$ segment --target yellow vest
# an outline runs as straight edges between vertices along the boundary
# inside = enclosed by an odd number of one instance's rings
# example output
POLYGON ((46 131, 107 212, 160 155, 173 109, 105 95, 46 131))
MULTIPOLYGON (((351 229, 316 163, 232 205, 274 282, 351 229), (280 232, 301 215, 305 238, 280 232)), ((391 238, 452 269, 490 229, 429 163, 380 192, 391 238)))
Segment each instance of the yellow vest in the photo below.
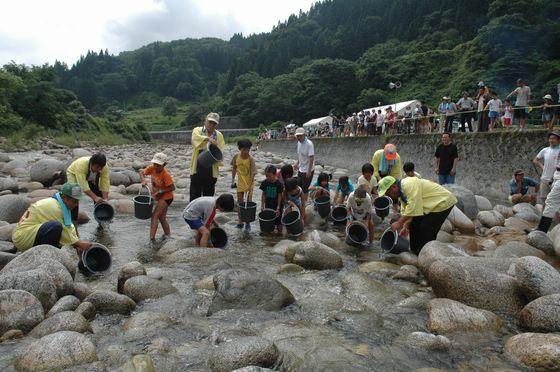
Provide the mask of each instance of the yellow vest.
MULTIPOLYGON (((76 183, 80 185, 84 191, 90 190, 87 178, 89 171, 89 162, 92 156, 85 156, 87 157, 82 157, 76 160, 68 167, 67 172, 67 181, 70 183, 76 183)), ((100 170, 99 184, 98 186, 100 191, 105 192, 109 192, 110 185, 109 170, 108 164, 100 170)))
MULTIPOLYGON (((193 152, 191 162, 190 175, 196 174, 197 162, 198 156, 200 151, 205 150, 208 142, 204 140, 208 137, 206 135, 203 131, 203 127, 197 127, 192 130, 191 143, 193 148, 193 152)), ((218 146, 223 152, 225 147, 225 142, 222 133, 216 130, 216 135, 218 146)), ((213 164, 213 178, 219 178, 219 168, 222 163, 221 162, 213 164)))
POLYGON ((425 179, 420 179, 416 177, 407 177, 401 181, 401 190, 406 198, 406 202, 401 198, 401 214, 404 216, 420 216, 434 212, 441 212, 450 208, 456 204, 457 200, 455 196, 441 185, 425 179))

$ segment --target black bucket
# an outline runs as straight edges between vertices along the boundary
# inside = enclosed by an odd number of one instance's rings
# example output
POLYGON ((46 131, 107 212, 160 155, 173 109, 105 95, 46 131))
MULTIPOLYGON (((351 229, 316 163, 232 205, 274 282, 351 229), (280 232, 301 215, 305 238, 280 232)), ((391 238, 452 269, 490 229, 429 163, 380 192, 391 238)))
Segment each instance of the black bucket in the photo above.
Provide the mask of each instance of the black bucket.
POLYGON ((228 238, 226 233, 224 229, 217 227, 215 227, 210 230, 210 241, 215 248, 223 248, 227 245, 228 241, 228 238))
POLYGON ((113 219, 115 213, 114 209, 110 204, 106 203, 100 203, 95 206, 94 211, 94 217, 96 221, 100 224, 106 223, 110 223, 113 219))
POLYGON ((281 221, 284 226, 285 226, 287 231, 290 235, 297 236, 301 235, 303 231, 304 225, 303 227, 303 222, 301 219, 300 210, 296 209, 284 214, 281 221))
POLYGON ((260 228, 261 232, 268 233, 269 233, 273 232, 276 226, 276 222, 277 218, 276 211, 272 209, 264 209, 264 210, 260 212, 258 216, 260 228))
POLYGON ((338 205, 333 208, 332 209, 331 214, 331 218, 335 225, 342 225, 346 224, 347 220, 348 212, 346 206, 342 205, 338 205))
POLYGON ((93 274, 98 274, 107 271, 111 266, 112 262, 112 258, 110 253, 106 247, 100 244, 96 243, 92 243, 92 247, 86 251, 82 252, 81 261, 86 272, 93 274))
POLYGON ((145 220, 151 218, 154 204, 154 198, 148 195, 138 195, 133 198, 134 206, 134 215, 136 218, 145 220))
POLYGON ((392 199, 386 196, 381 196, 376 198, 373 202, 376 214, 381 218, 388 216, 390 209, 392 205, 392 199))
POLYGON ((331 209, 331 201, 330 196, 323 196, 316 199, 315 198, 315 203, 317 210, 318 214, 323 218, 325 218, 330 215, 331 209))
POLYGON ((247 223, 254 222, 256 218, 256 212, 257 204, 254 202, 246 202, 244 203, 238 204, 238 208, 239 218, 241 222, 247 223))
POLYGON ((387 253, 398 254, 404 252, 409 251, 410 245, 409 241, 390 228, 383 233, 380 243, 382 249, 387 253))
POLYGON ((198 165, 203 168, 208 168, 212 167, 216 163, 222 161, 223 157, 222 152, 217 145, 209 144, 206 150, 200 153, 197 160, 198 165))
POLYGON ((353 246, 358 247, 362 247, 368 243, 368 236, 369 236, 367 228, 362 223, 358 222, 351 222, 346 229, 346 243, 353 246))

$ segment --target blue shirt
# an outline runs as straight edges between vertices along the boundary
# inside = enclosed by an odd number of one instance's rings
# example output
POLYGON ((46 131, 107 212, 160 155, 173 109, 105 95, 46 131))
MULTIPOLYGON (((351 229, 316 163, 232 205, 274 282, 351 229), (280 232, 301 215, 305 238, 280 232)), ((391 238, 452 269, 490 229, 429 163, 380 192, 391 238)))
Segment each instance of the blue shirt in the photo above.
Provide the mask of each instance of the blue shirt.
POLYGON ((336 190, 342 194, 342 195, 347 196, 351 193, 354 192, 354 186, 352 182, 350 180, 348 186, 345 191, 341 188, 340 184, 337 185, 336 190))
MULTIPOLYGON (((538 186, 539 183, 533 179, 527 177, 523 177, 521 184, 521 194, 524 195, 527 193, 529 187, 534 187, 538 186)), ((515 178, 512 178, 509 183, 510 189, 510 194, 512 195, 517 194, 518 186, 516 181, 515 178)))
MULTIPOLYGON (((315 181, 313 184, 314 187, 316 188, 320 186, 318 182, 319 181, 315 181)), ((327 183, 326 187, 323 187, 325 190, 330 191, 330 186, 328 182, 327 183)), ((311 191, 313 191, 312 189, 311 191)))

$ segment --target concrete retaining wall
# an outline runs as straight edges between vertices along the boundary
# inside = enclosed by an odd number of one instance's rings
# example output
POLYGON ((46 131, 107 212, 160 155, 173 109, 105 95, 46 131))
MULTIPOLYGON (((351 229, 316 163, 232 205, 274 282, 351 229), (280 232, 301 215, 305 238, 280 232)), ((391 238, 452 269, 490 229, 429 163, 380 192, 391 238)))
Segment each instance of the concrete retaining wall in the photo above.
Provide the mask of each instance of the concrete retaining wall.
MULTIPOLYGON (((152 140, 160 142, 175 143, 190 143, 192 132, 191 130, 185 130, 183 131, 155 131, 150 133, 152 140)), ((250 129, 224 129, 219 131, 226 137, 231 137, 247 135, 249 130, 250 129)))
MULTIPOLYGON (((531 161, 540 149, 548 145, 546 132, 540 130, 521 133, 504 132, 484 133, 454 134, 453 141, 457 144, 460 156, 456 183, 471 189, 476 193, 498 200, 504 199, 509 193, 508 183, 515 168, 523 169, 527 176, 538 178, 531 161)), ((347 169, 352 173, 359 173, 363 163, 371 161, 374 151, 381 148, 387 143, 395 144, 403 162, 412 161, 415 165, 416 171, 421 173, 424 178, 436 180, 434 156, 435 150, 441 139, 441 134, 424 134, 420 135, 406 135, 340 138, 312 138, 315 148, 317 162, 347 169)), ((295 140, 261 141, 260 150, 295 158, 296 146, 295 140)))

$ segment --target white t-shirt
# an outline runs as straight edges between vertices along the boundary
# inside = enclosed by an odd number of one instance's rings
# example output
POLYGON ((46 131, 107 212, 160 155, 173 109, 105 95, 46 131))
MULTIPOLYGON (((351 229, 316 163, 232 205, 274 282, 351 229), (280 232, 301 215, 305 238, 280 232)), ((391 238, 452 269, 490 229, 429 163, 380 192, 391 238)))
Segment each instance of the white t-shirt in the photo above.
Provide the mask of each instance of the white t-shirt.
POLYGON ((482 95, 479 97, 478 104, 478 110, 476 111, 480 112, 484 111, 484 97, 482 95))
POLYGON ((305 174, 308 170, 309 164, 309 157, 314 155, 314 145, 310 140, 306 138, 303 143, 298 141, 297 148, 298 157, 299 165, 299 171, 305 174))
POLYGON ((492 99, 488 102, 489 110, 491 111, 498 112, 502 111, 501 110, 502 103, 500 99, 492 99))
POLYGON ((513 107, 511 106, 505 106, 504 111, 504 117, 506 118, 513 119, 513 107))
POLYGON ((188 204, 183 213, 183 218, 187 220, 202 220, 203 223, 206 224, 215 206, 216 199, 213 197, 199 197, 188 204))
POLYGON ((363 187, 361 186, 366 185, 366 190, 369 194, 370 193, 372 192, 373 188, 377 187, 378 185, 376 177, 372 175, 371 179, 368 181, 362 174, 358 179, 358 187, 363 187))
POLYGON ((523 89, 521 87, 517 87, 514 92, 516 93, 516 101, 515 106, 527 106, 529 97, 531 94, 531 90, 529 86, 524 86, 523 89))
POLYGON ((385 118, 385 114, 378 114, 376 124, 377 127, 381 127, 383 123, 385 118))
POLYGON ((544 181, 549 181, 553 179, 554 174, 556 170, 558 159, 560 155, 560 145, 554 148, 548 147, 544 148, 538 153, 537 158, 543 160, 544 169, 540 179, 544 181))
POLYGON ((372 212, 372 204, 371 197, 366 193, 366 197, 358 207, 354 195, 353 191, 349 196, 347 202, 347 208, 351 209, 352 217, 356 220, 365 220, 367 214, 372 212))

